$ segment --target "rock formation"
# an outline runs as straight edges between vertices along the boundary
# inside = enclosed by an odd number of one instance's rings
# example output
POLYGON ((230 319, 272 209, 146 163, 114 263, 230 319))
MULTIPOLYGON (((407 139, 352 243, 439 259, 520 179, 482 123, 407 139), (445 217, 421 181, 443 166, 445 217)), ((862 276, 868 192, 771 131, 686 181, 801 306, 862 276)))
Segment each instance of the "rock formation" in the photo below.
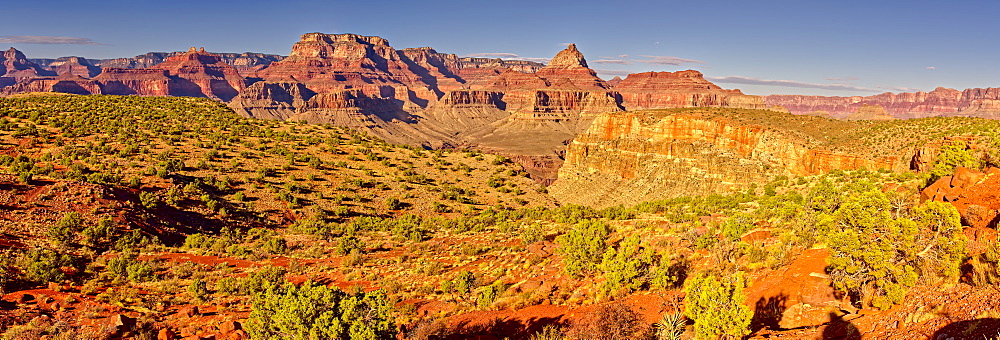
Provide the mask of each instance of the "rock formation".
MULTIPOLYGON (((691 112, 674 114, 660 111, 599 114, 587 131, 574 139, 567 149, 565 163, 559 170, 558 180, 548 189, 560 202, 603 207, 621 204, 630 205, 646 201, 689 195, 732 192, 746 189, 750 183, 765 183, 778 176, 822 174, 835 169, 854 169, 859 168, 901 170, 909 169, 919 150, 911 148, 885 155, 874 151, 844 152, 815 138, 786 130, 756 124, 749 118, 745 121, 714 114, 691 112)), ((848 131, 854 128, 854 123, 831 121, 820 117, 788 116, 773 118, 802 120, 791 126, 821 126, 823 130, 848 131)), ((737 116, 760 117, 776 117, 780 113, 745 110, 733 113, 737 116)))
MULTIPOLYGON (((90 80, 68 77, 50 77, 7 87, 5 94, 31 90, 134 95, 167 95, 202 96, 225 101, 238 113, 256 118, 293 120, 349 126, 395 143, 440 147, 444 146, 469 147, 502 154, 521 162, 534 177, 544 184, 554 181, 568 142, 591 126, 591 121, 599 114, 639 109, 702 106, 769 108, 760 97, 744 95, 737 90, 724 90, 708 81, 697 71, 637 73, 609 84, 597 76, 575 44, 568 45, 546 65, 534 62, 483 58, 463 58, 425 47, 396 50, 382 37, 347 34, 306 33, 294 44, 288 57, 254 54, 213 54, 200 50, 167 53, 153 52, 134 57, 90 62, 79 57, 45 62, 51 67, 76 76, 93 76, 88 64, 104 66, 104 71, 90 80)), ((0 79, 0 85, 12 81, 0 79)))
POLYGON ((872 105, 864 104, 855 112, 844 119, 849 120, 892 120, 896 119, 887 112, 882 106, 878 105, 872 105))
MULTIPOLYGON (((240 74, 244 76, 248 75, 260 70, 274 62, 282 60, 284 56, 268 54, 248 52, 240 53, 219 53, 209 52, 219 57, 222 61, 235 67, 240 74)), ((124 58, 97 60, 90 63, 100 67, 127 68, 149 68, 163 62, 168 58, 186 53, 182 51, 176 52, 151 52, 130 58, 124 58)))
POLYGON ((123 95, 164 96, 170 95, 170 84, 172 80, 166 70, 158 69, 135 69, 113 68, 104 68, 101 73, 92 79, 101 82, 104 94, 123 95))
POLYGON ((190 96, 216 98, 227 102, 237 95, 239 91, 246 87, 244 79, 233 66, 223 62, 219 56, 206 52, 202 47, 199 51, 193 47, 186 53, 169 57, 163 62, 152 67, 151 69, 166 70, 171 79, 169 93, 176 96, 190 96))
POLYGON ((622 103, 628 110, 637 110, 661 108, 676 108, 700 106, 725 106, 727 97, 735 95, 743 95, 739 90, 725 90, 703 78, 703 74, 694 70, 672 72, 650 72, 631 74, 617 84, 613 89, 622 95, 622 103))
POLYGON ((43 69, 38 65, 32 62, 28 61, 23 53, 12 47, 4 52, 0 61, 0 76, 18 79, 18 80, 43 76, 54 76, 57 74, 43 69))
POLYGON ((46 66, 47 69, 59 75, 69 74, 90 79, 100 73, 100 68, 93 65, 85 58, 72 56, 70 57, 64 57, 56 59, 46 66))
POLYGON ((67 73, 56 77, 40 77, 23 80, 4 88, 0 89, 0 95, 7 95, 19 93, 34 92, 55 92, 77 94, 103 94, 102 86, 99 82, 81 77, 77 75, 67 73))
POLYGON ((897 93, 884 93, 872 96, 834 97, 821 96, 775 95, 765 96, 765 102, 769 105, 781 105, 796 114, 807 114, 817 111, 825 111, 834 117, 843 118, 853 114, 866 105, 882 107, 891 117, 903 119, 939 116, 967 116, 988 118, 997 117, 997 111, 992 100, 1000 100, 1000 88, 978 88, 961 91, 941 87, 929 92, 897 93))

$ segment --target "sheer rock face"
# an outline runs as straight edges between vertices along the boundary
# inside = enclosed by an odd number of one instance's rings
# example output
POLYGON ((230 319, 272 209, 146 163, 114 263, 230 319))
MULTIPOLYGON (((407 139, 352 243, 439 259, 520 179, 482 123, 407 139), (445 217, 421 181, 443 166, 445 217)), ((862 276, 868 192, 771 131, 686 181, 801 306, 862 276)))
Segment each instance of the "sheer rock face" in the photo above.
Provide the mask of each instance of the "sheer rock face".
POLYGON ((21 79, 25 79, 37 77, 51 76, 55 76, 55 73, 45 70, 38 65, 28 60, 22 52, 11 47, 3 53, 0 63, 0 76, 21 79))
POLYGON ((103 90, 101 84, 96 81, 67 73, 56 77, 42 77, 26 79, 11 85, 0 90, 0 94, 5 95, 30 92, 54 92, 78 94, 102 94, 103 90))
POLYGON ((100 68, 93 65, 85 58, 72 56, 70 57, 63 57, 55 60, 47 66, 48 69, 60 75, 69 74, 85 78, 91 78, 100 73, 100 68))
POLYGON ((672 72, 650 72, 630 74, 612 89, 621 94, 622 98, 622 104, 629 110, 694 107, 700 106, 709 107, 728 106, 727 98, 731 96, 744 96, 739 90, 725 90, 705 79, 702 73, 694 70, 672 72))
POLYGON ((305 84, 315 91, 338 90, 368 84, 396 84, 427 87, 420 76, 413 72, 397 51, 392 48, 384 38, 349 34, 335 34, 307 33, 302 36, 299 42, 295 43, 288 58, 274 64, 256 74, 266 81, 297 81, 305 84))
POLYGON ((878 105, 871 105, 863 104, 856 112, 845 118, 845 119, 850 120, 892 120, 896 119, 887 112, 882 106, 878 105))
POLYGON ((576 137, 568 147, 564 164, 559 170, 558 180, 548 189, 560 202, 603 207, 621 204, 630 205, 646 201, 690 195, 731 192, 745 189, 749 184, 766 182, 780 175, 801 175, 820 174, 835 169, 854 169, 858 168, 903 170, 909 168, 912 155, 901 155, 897 157, 873 157, 835 152, 809 146, 799 138, 760 126, 741 124, 721 118, 708 118, 698 116, 624 112, 598 115, 585 133, 576 137))
MULTIPOLYGON (((246 76, 262 69, 274 62, 282 60, 284 56, 268 54, 248 52, 242 53, 211 53, 217 56, 223 61, 235 67, 241 75, 246 76)), ((170 57, 185 54, 186 52, 177 51, 179 52, 151 52, 131 58, 124 58, 97 60, 91 63, 97 66, 103 67, 126 68, 149 68, 161 63, 170 57)))
POLYGON ((272 119, 287 120, 300 108, 304 108, 306 103, 315 93, 307 88, 304 84, 295 82, 267 82, 261 81, 253 84, 244 89, 237 97, 230 101, 229 106, 237 112, 241 112, 250 117, 265 119, 272 119))
POLYGON ((104 68, 101 73, 93 79, 101 83, 103 90, 103 94, 118 95, 164 96, 171 95, 170 91, 172 79, 166 70, 160 69, 134 69, 112 68, 104 68))
MULTIPOLYGON (((940 87, 930 92, 896 93, 885 93, 863 97, 859 96, 841 97, 785 95, 771 95, 765 97, 765 102, 769 105, 779 105, 784 107, 794 114, 807 114, 817 111, 824 111, 835 117, 843 118, 853 114, 865 105, 880 106, 892 117, 903 119, 942 116, 962 115, 977 116, 976 109, 983 106, 981 100, 1000 100, 1000 89, 969 89, 962 91, 940 87)), ((989 117, 992 113, 986 112, 984 117, 989 117)))
POLYGON ((183 96, 208 97, 228 101, 235 97, 237 93, 246 87, 244 79, 234 67, 222 61, 219 56, 204 51, 204 48, 197 50, 193 47, 186 53, 169 57, 163 62, 152 67, 152 69, 166 70, 173 80, 170 84, 170 95, 183 96))
POLYGON ((547 66, 537 71, 536 75, 544 79, 548 82, 550 87, 560 89, 573 90, 606 91, 609 87, 603 80, 596 76, 596 72, 589 68, 583 55, 577 48, 575 44, 570 44, 565 50, 561 51, 549 62, 547 66))

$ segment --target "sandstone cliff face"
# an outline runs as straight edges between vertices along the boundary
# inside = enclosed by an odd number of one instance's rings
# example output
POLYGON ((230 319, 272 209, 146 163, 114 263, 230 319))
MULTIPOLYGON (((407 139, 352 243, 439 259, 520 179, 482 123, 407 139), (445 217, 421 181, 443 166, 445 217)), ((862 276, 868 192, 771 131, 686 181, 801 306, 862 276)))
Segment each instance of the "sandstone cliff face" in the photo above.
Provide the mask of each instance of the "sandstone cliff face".
POLYGON ((38 65, 32 62, 28 61, 23 53, 12 47, 4 52, 0 61, 0 76, 18 79, 18 80, 43 76, 55 76, 55 73, 43 69, 38 65))
POLYGON ((726 106, 728 96, 744 95, 737 90, 724 90, 720 87, 706 80, 700 72, 692 70, 672 72, 650 72, 630 74, 612 89, 622 95, 622 105, 629 110, 637 110, 663 108, 677 108, 701 106, 726 106))
POLYGON ((68 74, 86 78, 91 78, 100 73, 100 68, 93 65, 86 59, 79 57, 63 57, 55 60, 46 67, 47 69, 60 75, 68 74))
POLYGON ((302 82, 315 91, 339 90, 355 86, 370 84, 395 84, 427 86, 421 82, 421 77, 413 72, 397 51, 392 48, 385 39, 378 37, 343 34, 308 33, 303 35, 299 41, 293 45, 291 54, 282 61, 274 63, 257 74, 266 81, 293 81, 302 82))
POLYGON ((887 112, 882 106, 878 105, 870 105, 864 104, 855 112, 844 119, 849 120, 892 120, 896 119, 887 112))
POLYGON ((909 168, 912 152, 890 157, 874 157, 830 151, 801 138, 759 126, 737 123, 725 119, 691 115, 624 112, 598 115, 587 131, 575 138, 568 148, 564 165, 560 168, 558 179, 549 190, 560 202, 604 207, 622 204, 631 205, 646 201, 688 195, 731 192, 744 189, 751 183, 767 182, 779 175, 807 175, 824 173, 834 169, 853 169, 857 168, 905 170, 909 168))
MULTIPOLYGON (((248 52, 242 53, 211 53, 217 56, 224 62, 231 65, 236 68, 241 75, 245 76, 260 70, 274 62, 282 60, 284 56, 268 54, 248 52)), ((130 58, 123 58, 96 60, 90 63, 100 67, 125 68, 149 68, 161 63, 170 57, 184 54, 185 52, 180 51, 176 52, 152 52, 130 58)))
POLYGON ((155 65, 152 69, 166 70, 172 78, 169 91, 171 95, 184 96, 207 97, 227 101, 235 97, 237 93, 246 87, 244 79, 233 66, 223 62, 218 56, 205 52, 204 48, 197 50, 193 47, 186 53, 169 57, 162 63, 155 65))
POLYGON ((295 82, 265 82, 261 81, 253 84, 244 89, 228 104, 232 109, 254 118, 288 120, 301 108, 305 107, 307 101, 316 94, 303 84, 295 82))
POLYGON ((968 90, 964 92, 940 87, 930 92, 900 93, 884 93, 876 95, 863 97, 859 96, 847 97, 808 96, 788 95, 771 95, 765 97, 765 102, 769 105, 779 105, 785 107, 794 114, 807 114, 817 111, 824 111, 835 117, 846 117, 856 112, 865 105, 880 106, 892 117, 904 119, 954 114, 969 106, 974 99, 982 99, 987 96, 968 90))
POLYGON ((4 88, 0 89, 0 95, 9 95, 18 93, 35 92, 56 92, 86 95, 87 94, 103 94, 102 86, 99 82, 70 74, 64 74, 58 77, 40 77, 23 80, 4 88))
POLYGON ((589 68, 583 55, 577 48, 575 44, 570 44, 565 50, 561 51, 543 68, 537 71, 536 75, 547 80, 551 87, 559 89, 570 90, 603 91, 610 87, 601 79, 597 77, 596 72, 589 68))
POLYGON ((103 84, 103 94, 121 95, 164 96, 170 95, 170 87, 171 79, 166 70, 158 69, 133 69, 111 68, 104 68, 100 74, 93 79, 103 84))

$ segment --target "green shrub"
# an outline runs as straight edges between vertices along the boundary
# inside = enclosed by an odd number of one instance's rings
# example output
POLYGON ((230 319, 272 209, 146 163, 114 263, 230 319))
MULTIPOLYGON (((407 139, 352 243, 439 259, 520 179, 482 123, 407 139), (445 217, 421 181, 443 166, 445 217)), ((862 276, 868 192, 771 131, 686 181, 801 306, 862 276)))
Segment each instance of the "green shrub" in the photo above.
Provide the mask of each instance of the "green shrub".
POLYGON ((605 281, 601 287, 603 292, 614 294, 626 294, 638 290, 648 283, 649 268, 653 260, 653 254, 651 248, 643 250, 640 246, 641 239, 635 235, 621 241, 617 249, 613 248, 607 250, 604 254, 600 268, 604 273, 605 281))
POLYGON ((950 144, 942 147, 940 153, 931 168, 931 173, 934 179, 950 175, 954 172, 955 168, 961 166, 961 167, 974 168, 979 167, 980 161, 963 141, 955 141, 950 144))
POLYGON ((913 216, 920 231, 918 244, 926 245, 916 255, 920 263, 921 274, 925 276, 937 276, 953 282, 958 279, 962 262, 965 258, 967 241, 960 221, 961 217, 958 211, 952 204, 943 202, 929 201, 924 205, 914 208, 913 216))
POLYGON ((49 227, 47 232, 49 240, 58 245, 66 245, 72 242, 76 236, 83 228, 84 221, 81 215, 76 212, 68 212, 56 223, 49 227))
POLYGON ((311 282, 307 282, 298 287, 289 283, 278 289, 270 289, 254 298, 253 309, 246 323, 246 329, 251 338, 263 340, 287 339, 291 340, 336 339, 367 340, 394 339, 396 328, 391 312, 391 305, 382 290, 352 295, 311 282))
POLYGON ((609 226, 602 221, 592 221, 588 220, 578 224, 566 234, 557 237, 556 242, 561 246, 557 249, 564 257, 564 265, 563 272, 575 278, 580 278, 596 271, 598 265, 602 260, 607 247, 605 241, 611 231, 609 226))
POLYGON ((193 298, 197 300, 204 300, 209 293, 206 281, 199 279, 193 279, 189 284, 186 289, 189 295, 193 298))
POLYGON ((745 281, 741 272, 736 275, 725 277, 718 277, 714 275, 698 275, 688 280, 685 289, 685 307, 684 314, 694 321, 695 339, 717 339, 721 337, 734 338, 740 338, 749 333, 749 325, 754 314, 750 308, 744 304, 745 296, 743 292, 745 281))
POLYGON ((827 231, 827 242, 831 252, 828 271, 831 275, 835 288, 848 293, 853 297, 862 301, 871 301, 871 305, 877 308, 886 309, 902 301, 908 288, 916 284, 918 271, 913 267, 918 229, 916 222, 906 219, 893 219, 890 213, 891 203, 879 189, 845 196, 843 202, 833 215, 820 217, 821 230, 827 231))
POLYGON ((34 283, 60 282, 67 277, 61 268, 73 265, 75 259, 71 256, 66 254, 60 254, 55 251, 47 249, 31 249, 21 254, 17 262, 17 266, 21 269, 22 274, 27 281, 34 283))

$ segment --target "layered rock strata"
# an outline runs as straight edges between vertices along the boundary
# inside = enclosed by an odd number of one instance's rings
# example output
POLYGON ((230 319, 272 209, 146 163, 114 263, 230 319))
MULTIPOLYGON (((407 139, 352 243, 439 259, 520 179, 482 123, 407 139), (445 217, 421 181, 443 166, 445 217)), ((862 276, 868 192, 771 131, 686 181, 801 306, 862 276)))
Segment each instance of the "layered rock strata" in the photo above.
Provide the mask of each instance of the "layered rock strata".
MULTIPOLYGON (((641 202, 682 196, 732 192, 745 189, 752 183, 765 183, 778 176, 823 174, 835 169, 887 169, 900 171, 910 169, 919 150, 910 148, 887 156, 853 152, 836 151, 807 138, 780 130, 711 115, 655 112, 624 112, 599 115, 585 133, 576 137, 568 147, 564 165, 560 168, 558 179, 549 190, 560 202, 604 207, 622 204, 633 205, 641 202)), ((801 117, 803 124, 816 124, 825 118, 801 117)))
POLYGON ((996 101, 1000 100, 1000 88, 974 88, 961 91, 941 87, 929 92, 897 93, 886 93, 870 96, 835 97, 821 96, 780 95, 765 96, 765 104, 783 106, 794 114, 808 114, 818 111, 823 111, 834 117, 843 118, 853 114, 866 105, 882 107, 892 117, 902 119, 942 116, 964 116, 988 118, 999 118, 996 101))

